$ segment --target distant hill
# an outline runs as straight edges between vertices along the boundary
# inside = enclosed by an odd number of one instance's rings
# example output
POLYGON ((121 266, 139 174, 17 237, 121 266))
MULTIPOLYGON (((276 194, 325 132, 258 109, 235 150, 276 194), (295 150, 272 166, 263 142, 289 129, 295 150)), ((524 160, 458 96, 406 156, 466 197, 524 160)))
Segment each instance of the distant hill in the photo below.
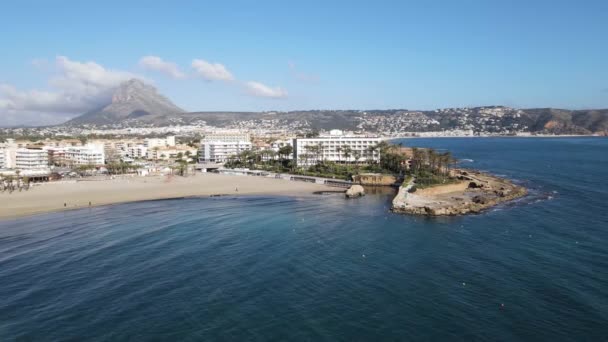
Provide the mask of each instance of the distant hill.
POLYGON ((114 91, 111 102, 101 107, 86 113, 67 122, 66 125, 74 125, 91 124, 95 125, 114 124, 130 120, 137 121, 153 121, 179 114, 184 113, 184 110, 176 106, 167 98, 157 92, 156 88, 136 79, 132 79, 123 83, 114 91))
POLYGON ((67 122, 69 126, 92 125, 100 127, 149 126, 163 126, 171 124, 183 124, 204 123, 213 127, 255 129, 259 128, 280 129, 326 130, 335 128, 349 130, 357 130, 390 134, 398 134, 404 132, 417 132, 451 130, 470 130, 481 133, 511 134, 518 132, 526 132, 556 134, 579 134, 608 133, 608 109, 590 110, 571 110, 548 108, 518 109, 500 106, 494 106, 463 108, 449 108, 430 111, 419 111, 402 109, 386 110, 320 110, 277 112, 186 112, 172 103, 169 99, 158 93, 155 88, 139 80, 133 79, 122 84, 115 90, 111 102, 98 109, 86 113, 67 122))

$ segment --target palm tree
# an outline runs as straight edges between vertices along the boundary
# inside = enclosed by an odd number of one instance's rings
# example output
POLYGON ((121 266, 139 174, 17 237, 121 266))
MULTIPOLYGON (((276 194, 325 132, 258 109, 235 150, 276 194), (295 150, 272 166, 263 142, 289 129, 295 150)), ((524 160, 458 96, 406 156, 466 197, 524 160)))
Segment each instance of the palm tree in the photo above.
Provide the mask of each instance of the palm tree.
POLYGON ((344 157, 345 155, 346 162, 349 162, 352 155, 353 150, 352 149, 350 146, 345 146, 343 149, 344 157))
POLYGON ((355 163, 358 164, 361 157, 361 152, 359 150, 355 150, 353 154, 354 155, 355 163))
POLYGON ((321 147, 320 145, 308 145, 310 146, 306 146, 306 150, 311 154, 315 156, 315 164, 318 164, 319 160, 320 151, 321 147))
POLYGON ((282 155, 283 157, 284 155, 285 159, 289 159, 287 157, 293 153, 293 147, 290 145, 286 145, 280 148, 279 149, 279 157, 280 159, 282 155))
POLYGON ((371 145, 373 146, 369 146, 366 150, 366 156, 365 156, 368 163, 374 162, 373 161, 374 157, 374 153, 378 150, 377 145, 375 146, 371 145))

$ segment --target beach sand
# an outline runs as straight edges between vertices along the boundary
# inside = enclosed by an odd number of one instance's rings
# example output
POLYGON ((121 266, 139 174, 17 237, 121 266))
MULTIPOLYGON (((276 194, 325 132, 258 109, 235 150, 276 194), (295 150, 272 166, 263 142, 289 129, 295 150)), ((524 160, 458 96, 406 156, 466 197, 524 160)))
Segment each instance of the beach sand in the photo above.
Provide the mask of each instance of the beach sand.
POLYGON ((0 219, 13 218, 42 213, 88 207, 90 201, 92 206, 104 205, 137 201, 198 196, 225 195, 251 195, 255 194, 280 195, 309 195, 316 191, 331 191, 337 189, 318 184, 252 176, 232 176, 207 173, 184 177, 172 176, 129 177, 109 180, 87 180, 60 182, 52 182, 34 186, 28 191, 14 192, 10 194, 6 192, 0 194, 0 219))

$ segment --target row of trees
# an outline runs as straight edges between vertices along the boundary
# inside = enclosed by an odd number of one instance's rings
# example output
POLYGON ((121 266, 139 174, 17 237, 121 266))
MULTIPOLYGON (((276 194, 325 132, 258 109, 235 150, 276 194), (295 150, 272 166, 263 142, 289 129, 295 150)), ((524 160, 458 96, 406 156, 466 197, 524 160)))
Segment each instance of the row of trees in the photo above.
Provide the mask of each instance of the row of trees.
POLYGON ((255 166, 268 166, 280 169, 285 169, 290 170, 295 166, 289 157, 293 152, 292 146, 288 145, 280 147, 278 151, 268 150, 255 151, 251 150, 246 150, 236 155, 230 157, 228 161, 225 165, 227 167, 247 167, 251 168, 255 166))
MULTIPOLYGON (((374 153, 378 150, 377 146, 371 146, 364 151, 354 150, 349 146, 337 146, 336 151, 338 154, 338 163, 346 162, 346 163, 354 161, 357 165, 363 157, 367 160, 370 160, 374 153)), ((308 165, 312 161, 314 165, 325 161, 323 158, 325 147, 321 144, 316 145, 311 145, 305 146, 305 149, 304 153, 299 154, 298 157, 301 161, 308 165)))
POLYGON ((418 187, 422 187, 447 183, 453 181, 449 174, 450 166, 456 162, 449 151, 439 153, 435 150, 431 148, 425 149, 414 148, 412 151, 412 158, 410 174, 416 177, 416 183, 418 187))

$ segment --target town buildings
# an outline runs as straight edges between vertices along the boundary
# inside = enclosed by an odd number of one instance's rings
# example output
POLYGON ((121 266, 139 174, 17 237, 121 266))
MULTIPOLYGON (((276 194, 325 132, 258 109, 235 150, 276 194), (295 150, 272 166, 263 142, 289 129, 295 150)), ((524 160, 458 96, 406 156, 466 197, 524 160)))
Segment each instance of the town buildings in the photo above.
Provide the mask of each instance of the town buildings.
POLYGON ((367 163, 380 160, 380 153, 374 148, 382 139, 373 136, 345 135, 341 130, 333 130, 327 135, 310 138, 299 138, 293 139, 293 157, 298 166, 310 166, 322 161, 330 161, 340 163, 367 163))

